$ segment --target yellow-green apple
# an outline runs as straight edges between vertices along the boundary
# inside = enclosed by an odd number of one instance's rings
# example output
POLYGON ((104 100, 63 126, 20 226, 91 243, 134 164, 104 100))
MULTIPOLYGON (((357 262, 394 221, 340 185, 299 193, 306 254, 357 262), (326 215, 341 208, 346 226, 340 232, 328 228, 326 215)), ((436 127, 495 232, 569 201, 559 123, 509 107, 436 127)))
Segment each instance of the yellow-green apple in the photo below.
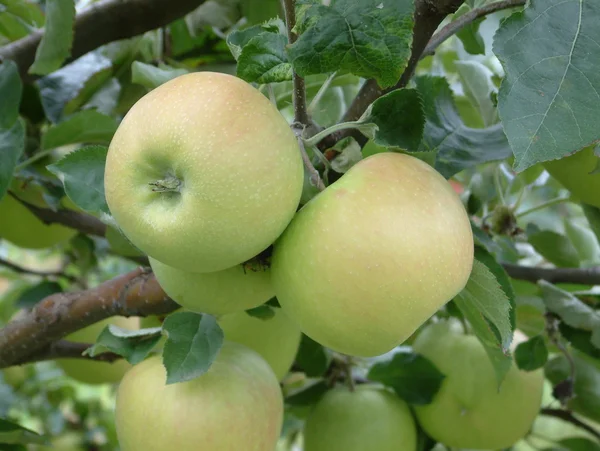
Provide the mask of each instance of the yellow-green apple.
POLYGON ((283 399, 277 379, 269 366, 258 353, 242 345, 226 341, 209 370, 202 375, 190 381, 166 385, 166 371, 159 357, 152 357, 135 366, 125 375, 118 389, 116 405, 116 426, 121 451, 162 451, 166 450, 189 451, 272 451, 275 447, 281 430, 283 413, 283 399))
POLYGON ((271 269, 276 296, 285 312, 312 339, 338 352, 359 356, 373 356, 385 353, 404 341, 423 323, 465 286, 472 268, 474 247, 470 223, 462 203, 449 183, 429 165, 411 156, 393 153, 380 153, 369 157, 356 164, 340 179, 304 206, 275 245, 271 269))
POLYGON ((458 324, 452 321, 443 321, 424 328, 413 344, 414 350, 429 359, 445 376, 442 386, 430 404, 415 407, 417 418, 424 430, 434 439, 450 447, 477 449, 501 449, 510 447, 526 435, 540 410, 544 380, 543 369, 530 372, 521 371, 513 363, 499 390, 495 372, 482 344, 475 335, 465 335, 458 324))
POLYGON ((280 308, 275 308, 275 314, 272 318, 264 319, 253 317, 243 311, 222 316, 218 322, 224 333, 225 339, 231 341, 242 344, 258 352, 270 365, 278 379, 282 380, 291 368, 300 344, 301 332, 297 325, 290 320, 280 308))
POLYGON ((600 208, 600 173, 591 173, 599 167, 600 159, 594 154, 594 146, 583 149, 568 157, 543 163, 546 170, 568 190, 583 202, 600 208))
MULTIPOLYGON (((55 361, 64 371, 67 375, 76 380, 84 383, 91 384, 116 383, 120 381, 131 365, 124 360, 118 360, 112 363, 103 362, 81 359, 59 359, 55 361)), ((96 340, 104 328, 110 324, 126 329, 134 330, 139 329, 140 321, 138 317, 124 318, 126 317, 111 317, 68 335, 65 339, 70 341, 94 344, 96 340)))
POLYGON ((345 387, 338 387, 326 393, 313 409, 306 421, 304 432, 304 451, 312 451, 417 451, 417 433, 414 419, 407 404, 394 394, 383 388, 373 386, 363 385, 352 391, 345 387))
POLYGON ((231 75, 207 72, 199 72, 178 77, 162 85, 139 100, 123 119, 110 145, 105 168, 105 187, 107 203, 117 223, 132 243, 145 253, 166 264, 189 271, 212 272, 227 269, 250 259, 271 245, 287 226, 298 207, 303 185, 303 167, 296 137, 283 117, 265 96, 249 84, 231 75))
POLYGON ((271 282, 270 270, 266 267, 256 268, 248 268, 242 265, 237 265, 228 269, 211 273, 194 273, 166 265, 150 257, 150 263, 157 280, 167 295, 184 308, 196 312, 217 315, 221 315, 252 308, 262 304, 274 296, 274 292, 271 282))

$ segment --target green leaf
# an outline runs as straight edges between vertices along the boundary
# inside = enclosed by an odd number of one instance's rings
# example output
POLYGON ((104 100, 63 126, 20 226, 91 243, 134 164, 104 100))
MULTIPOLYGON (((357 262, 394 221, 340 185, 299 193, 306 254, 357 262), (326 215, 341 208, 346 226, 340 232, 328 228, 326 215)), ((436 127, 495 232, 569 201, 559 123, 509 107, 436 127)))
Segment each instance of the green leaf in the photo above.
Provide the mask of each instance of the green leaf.
POLYGON ((7 129, 12 127, 18 118, 22 92, 23 88, 17 65, 12 61, 8 60, 0 64, 0 98, 3 100, 0 103, 0 129, 7 129))
POLYGON ((426 121, 423 139, 419 151, 437 151, 435 167, 442 175, 448 178, 463 170, 486 162, 502 160, 510 156, 511 151, 500 123, 483 129, 468 128, 463 122, 455 106, 452 92, 446 80, 442 77, 418 76, 415 81, 423 102, 426 121))
POLYGON ((20 0, 0 0, 0 34, 6 37, 10 41, 18 40, 28 35, 36 28, 42 28, 45 18, 38 4, 27 2, 20 0))
POLYGON ((267 33, 263 32, 251 39, 244 47, 238 59, 237 72, 237 76, 248 82, 254 82, 262 84, 287 81, 292 79, 292 67, 288 60, 285 48, 287 41, 287 37, 281 34, 267 33))
POLYGON ((312 4, 298 18, 297 27, 303 31, 297 41, 289 47, 288 53, 295 69, 301 76, 338 71, 347 72, 366 78, 374 78, 383 89, 396 84, 407 64, 411 52, 414 5, 413 0, 397 0, 390 2, 383 2, 379 0, 338 0, 330 6, 312 4))
POLYGON ((57 282, 43 281, 29 288, 21 293, 15 302, 15 306, 20 309, 27 309, 31 308, 44 298, 53 294, 63 292, 62 288, 57 282))
POLYGON ((37 433, 18 424, 0 417, 0 444, 46 444, 46 438, 37 433))
POLYGON ((519 344, 516 349, 514 355, 516 363, 519 369, 526 371, 533 371, 543 367, 546 363, 548 358, 548 351, 543 336, 539 335, 529 339, 525 342, 519 344))
POLYGON ((561 334, 570 344, 574 348, 596 359, 600 360, 600 348, 594 347, 591 341, 592 337, 592 333, 581 329, 572 327, 563 322, 559 323, 559 329, 561 334))
MULTIPOLYGON (((485 19, 483 18, 468 23, 457 32, 456 35, 461 41, 466 52, 470 54, 476 55, 478 54, 485 55, 485 43, 479 31, 480 24, 485 19)), ((468 4, 463 4, 453 16, 453 21, 473 9, 468 4)))
POLYGON ((283 34, 285 31, 285 26, 281 20, 276 19, 274 20, 270 20, 264 24, 256 25, 251 27, 233 31, 227 36, 227 44, 233 56, 237 61, 240 57, 245 46, 254 38, 264 33, 277 34, 283 34))
POLYGON ((586 204, 581 204, 584 213, 590 225, 591 230, 593 231, 597 239, 600 243, 600 208, 586 204))
POLYGON ((381 97, 370 105, 361 118, 357 121, 359 129, 368 137, 372 139, 378 145, 388 147, 395 147, 410 150, 417 150, 422 139, 425 122, 421 101, 418 91, 411 89, 397 89, 381 97))
POLYGON ((104 187, 104 172, 107 153, 108 149, 102 146, 89 146, 70 153, 53 165, 48 166, 48 169, 59 177, 62 181, 64 185, 66 194, 78 207, 89 212, 101 212, 109 214, 109 210, 106 201, 104 187))
POLYGON ((299 350, 295 362, 305 373, 309 377, 318 377, 324 374, 328 368, 331 361, 331 356, 329 353, 324 347, 307 336, 303 334, 301 340, 299 350))
POLYGON ((550 262, 561 267, 579 267, 579 254, 569 239, 565 236, 555 232, 547 230, 541 230, 532 224, 529 224, 526 230, 528 242, 532 245, 537 252, 550 262))
POLYGON ((131 67, 132 71, 132 82, 139 84, 149 89, 153 89, 174 78, 189 73, 189 71, 185 69, 178 69, 166 65, 162 65, 159 67, 137 61, 134 61, 131 67))
POLYGON ((222 331, 217 323, 215 318, 209 315, 203 315, 190 312, 178 312, 168 316, 163 323, 163 329, 167 334, 163 355, 163 362, 167 371, 167 384, 169 384, 191 380, 205 373, 210 368, 222 345, 224 337, 222 331))
POLYGON ((585 227, 577 223, 570 218, 565 218, 563 222, 564 222, 565 231, 566 235, 572 244, 577 253, 582 267, 588 267, 600 263, 600 246, 597 238, 594 233, 589 227, 585 227))
POLYGON ((36 51, 35 60, 33 64, 29 69, 29 73, 39 75, 45 75, 58 69, 70 55, 73 38, 73 31, 75 16, 75 7, 74 0, 47 0, 46 5, 46 20, 43 37, 36 51))
POLYGON ((574 295, 555 286, 541 279, 537 284, 540 286, 544 302, 548 310, 556 314, 569 326, 585 330, 592 333, 591 342, 596 348, 600 349, 600 313, 581 301, 574 295))
POLYGON ((73 115, 66 120, 49 128, 42 137, 42 149, 51 149, 70 144, 82 143, 109 144, 118 126, 117 121, 113 118, 100 113, 94 110, 84 110, 73 115))
POLYGON ((506 74, 499 91, 498 102, 499 114, 515 157, 515 170, 521 171, 539 162, 561 158, 600 139, 600 59, 590 57, 590 52, 597 51, 600 40, 600 12, 595 1, 571 0, 532 0, 523 12, 516 13, 503 22, 494 38, 494 52, 502 64, 506 74))
POLYGON ((123 357, 131 364, 136 364, 144 360, 162 337, 160 327, 135 330, 127 330, 114 325, 109 325, 102 330, 96 341, 96 343, 85 351, 84 355, 96 356, 107 351, 115 353, 123 357))
POLYGON ((476 108, 483 121, 484 126, 490 126, 497 122, 497 110, 492 99, 492 95, 496 89, 492 80, 493 72, 482 64, 476 61, 457 61, 456 66, 457 72, 460 77, 463 88, 467 97, 476 108))
POLYGON ((387 386, 393 388, 397 395, 409 403, 419 405, 430 404, 439 390, 445 377, 437 368, 433 363, 421 355, 408 350, 398 350, 389 361, 375 363, 368 372, 368 379, 376 382, 380 382, 387 386))
POLYGON ((275 316, 275 312, 274 308, 268 305, 264 304, 259 306, 245 311, 248 315, 259 319, 266 320, 273 318, 275 316))
POLYGON ((17 120, 11 128, 7 129, 0 129, 0 199, 3 197, 10 184, 14 170, 20 157, 23 152, 25 145, 25 128, 22 120, 17 120))
POLYGON ((512 331, 510 319, 510 302, 496 279, 483 263, 475 260, 472 273, 466 286, 453 300, 461 312, 473 327, 474 332, 483 345, 494 368, 499 386, 513 363, 508 351, 512 338, 512 331))
POLYGON ((285 404, 292 406, 308 406, 315 405, 329 389, 327 382, 324 380, 320 380, 312 384, 303 387, 287 396, 285 399, 285 404))
POLYGON ((541 451, 600 451, 600 444, 596 441, 592 441, 591 439, 580 437, 572 437, 570 438, 562 439, 556 444, 560 446, 557 448, 546 448, 541 451))

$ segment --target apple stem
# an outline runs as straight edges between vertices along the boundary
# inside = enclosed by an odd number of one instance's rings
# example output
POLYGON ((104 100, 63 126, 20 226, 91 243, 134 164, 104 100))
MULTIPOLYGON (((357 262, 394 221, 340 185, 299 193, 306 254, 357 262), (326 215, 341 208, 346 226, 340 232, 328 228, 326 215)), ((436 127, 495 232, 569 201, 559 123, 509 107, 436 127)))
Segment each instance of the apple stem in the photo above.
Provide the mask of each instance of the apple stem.
POLYGON ((168 175, 164 179, 158 180, 154 182, 150 182, 149 185, 152 186, 152 192, 180 192, 183 184, 180 179, 172 175, 168 175))

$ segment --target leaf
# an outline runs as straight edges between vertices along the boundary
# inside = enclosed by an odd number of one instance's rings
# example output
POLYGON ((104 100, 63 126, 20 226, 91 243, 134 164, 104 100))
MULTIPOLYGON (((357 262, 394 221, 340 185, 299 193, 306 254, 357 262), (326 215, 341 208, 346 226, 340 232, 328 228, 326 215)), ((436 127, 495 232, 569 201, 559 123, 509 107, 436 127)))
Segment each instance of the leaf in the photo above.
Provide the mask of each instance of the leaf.
POLYGON ((445 377, 431 361, 421 355, 407 350, 398 350, 389 361, 375 363, 368 372, 368 379, 376 382, 380 382, 394 389, 397 395, 409 403, 417 405, 422 405, 431 403, 440 388, 445 377))
POLYGON ((93 357, 107 351, 115 353, 123 357, 131 364, 136 364, 144 360, 162 337, 160 327, 135 330, 127 330, 111 324, 104 328, 96 340, 96 343, 85 351, 83 355, 89 355, 93 357))
POLYGON ((248 82, 254 82, 262 84, 287 81, 292 79, 292 67, 285 52, 285 47, 287 43, 287 37, 281 34, 267 33, 261 33, 249 41, 244 47, 238 59, 237 72, 237 76, 248 82))
POLYGON ((512 363, 508 350, 512 339, 512 332, 510 318, 510 303, 496 279, 483 263, 475 260, 472 273, 466 286, 454 299, 455 304, 473 327, 474 332, 483 345, 496 373, 498 384, 501 384, 512 363))
POLYGON ((245 311, 248 315, 259 319, 266 320, 273 318, 275 314, 274 308, 265 304, 259 306, 245 311))
POLYGON ((0 129, 0 199, 3 197, 10 184, 14 170, 20 157, 23 152, 25 145, 25 128, 22 120, 17 120, 11 128, 7 129, 0 129))
POLYGON ((546 363, 548 358, 548 351, 543 336, 538 335, 518 345, 514 353, 516 363, 519 369, 526 371, 533 371, 543 367, 546 363))
POLYGON ((236 62, 240 57, 244 48, 252 39, 264 33, 284 34, 285 26, 281 20, 276 19, 274 20, 269 20, 263 24, 257 25, 251 27, 233 31, 228 36, 226 42, 236 62))
POLYGON ((105 164, 108 148, 100 146, 89 146, 68 154, 56 163, 47 167, 49 170, 60 178, 64 185, 66 194, 78 207, 89 212, 103 212, 109 214, 109 210, 105 199, 104 182, 104 174, 105 164))
POLYGON ((585 215, 588 220, 591 229, 600 243, 600 208, 586 204, 581 204, 581 206, 585 215))
POLYGON ((467 97, 476 108, 479 114, 483 120, 484 126, 490 126, 497 122, 497 110, 492 99, 492 95, 496 89, 492 80, 493 75, 492 71, 482 64, 476 61, 457 61, 455 64, 464 90, 467 97))
POLYGON ((309 377, 318 377, 323 375, 328 368, 331 361, 331 356, 324 347, 307 336, 303 334, 301 340, 299 350, 297 354, 295 362, 304 372, 309 377))
POLYGON ((139 84, 149 89, 153 89, 179 76, 189 73, 189 71, 185 69, 179 69, 164 65, 158 67, 148 64, 143 63, 138 61, 134 61, 131 67, 132 73, 132 82, 139 84))
POLYGON ((88 143, 109 144, 118 126, 117 121, 113 118, 100 113, 94 110, 84 110, 71 116, 66 120, 56 125, 50 127, 42 137, 42 149, 51 149, 69 144, 84 143, 88 143))
POLYGON ((12 61, 8 60, 0 64, 0 98, 3 100, 0 103, 0 129, 7 129, 12 127, 18 118, 22 92, 23 88, 17 65, 12 61))
POLYGON ((573 437, 569 438, 563 439, 557 442, 558 448, 546 448, 541 451, 600 451, 600 445, 597 441, 593 441, 590 439, 582 437, 573 437))
POLYGON ((223 343, 223 333, 213 316, 189 312, 177 312, 168 316, 163 323, 163 329, 168 334, 163 353, 163 362, 167 371, 167 384, 189 381, 205 373, 209 369, 217 355, 223 343))
POLYGON ((18 424, 8 420, 0 418, 0 444, 45 444, 47 439, 37 433, 18 424))
POLYGON ((420 151, 437 151, 435 167, 444 177, 448 178, 463 170, 486 162, 502 160, 510 156, 511 151, 500 123, 487 128, 479 129, 467 127, 463 122, 456 108, 451 90, 446 80, 441 77, 420 76, 415 79, 417 89, 422 98, 426 121, 420 151))
POLYGON ((558 159, 591 144, 600 138, 600 59, 590 57, 591 48, 597 50, 600 39, 600 28, 596 26, 600 19, 600 12, 595 1, 581 0, 532 0, 523 12, 516 13, 503 22, 494 39, 494 52, 501 62, 506 74, 499 91, 498 110, 507 136, 515 156, 515 171, 521 171, 539 162, 558 159))
POLYGON ((382 88, 390 87, 398 81, 410 57, 412 40, 414 4, 412 0, 383 1, 379 0, 338 0, 330 6, 311 4, 298 18, 297 26, 302 32, 297 41, 287 49, 295 70, 302 76, 338 71, 347 72, 366 78, 374 78, 382 88))
MULTIPOLYGON (((484 18, 476 20, 469 23, 458 31, 456 35, 461 41, 466 52, 470 54, 476 55, 478 54, 485 55, 485 42, 479 32, 479 27, 484 18)), ((453 21, 454 21, 464 14, 472 10, 472 8, 466 4, 463 4, 453 16, 453 21)))
POLYGON ((30 309, 43 299, 53 294, 63 292, 62 288, 57 282, 43 281, 29 288, 21 293, 15 302, 15 307, 22 309, 30 309))
POLYGON ((600 349, 600 313, 595 310, 581 301, 574 295, 555 286, 541 279, 537 284, 540 286, 544 302, 548 310, 556 314, 569 326, 585 330, 592 333, 591 342, 596 348, 600 349))
POLYGON ((425 120, 422 108, 422 103, 418 91, 411 89, 397 89, 379 98, 369 106, 361 118, 357 121, 359 129, 368 137, 372 139, 378 145, 388 147, 395 147, 410 150, 417 150, 422 139, 425 120))
POLYGON ((569 239, 565 236, 549 230, 540 230, 534 224, 529 224, 526 230, 527 234, 527 240, 540 255, 550 262, 561 267, 579 267, 579 254, 569 239))
POLYGON ((18 40, 28 35, 33 29, 42 27, 45 19, 39 5, 19 0, 2 0, 0 3, 0 34, 6 37, 10 41, 18 40))
POLYGON ((74 32, 73 31, 75 16, 75 7, 74 0, 47 0, 46 5, 46 21, 43 35, 40 43, 36 51, 35 60, 28 72, 32 74, 45 75, 60 68, 64 61, 70 56, 74 32))
POLYGON ((591 344, 592 333, 581 329, 572 327, 563 322, 560 322, 559 329, 561 334, 570 344, 574 348, 596 359, 600 360, 600 349, 591 344))
POLYGON ((285 398, 285 404, 292 406, 308 406, 315 405, 325 394, 329 389, 327 382, 324 380, 319 380, 319 381, 304 387, 292 393, 285 398))

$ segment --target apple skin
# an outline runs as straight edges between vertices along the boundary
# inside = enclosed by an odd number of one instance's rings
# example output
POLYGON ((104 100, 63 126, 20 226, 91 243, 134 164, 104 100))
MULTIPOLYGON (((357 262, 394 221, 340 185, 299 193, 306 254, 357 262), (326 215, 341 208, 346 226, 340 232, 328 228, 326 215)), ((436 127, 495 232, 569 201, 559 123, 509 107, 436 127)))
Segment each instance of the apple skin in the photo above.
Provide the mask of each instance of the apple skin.
MULTIPOLYGON (((80 359, 58 359, 56 362, 68 376, 80 382, 93 385, 108 383, 116 383, 120 381, 124 375, 131 367, 129 363, 122 359, 112 363, 102 362, 80 359)), ((127 318, 123 317, 111 317, 68 335, 65 339, 70 341, 88 343, 93 344, 101 332, 107 325, 112 324, 125 329, 135 330, 140 328, 140 319, 136 317, 127 318)))
POLYGON ((453 321, 443 321, 424 328, 413 344, 413 349, 428 358, 446 377, 431 404, 414 407, 418 422, 432 438, 450 447, 475 449, 501 449, 510 447, 526 435, 540 411, 544 382, 544 374, 542 369, 531 372, 519 371, 514 362, 499 391, 495 373, 483 346, 475 336, 462 333, 460 324, 453 321))
POLYGON ((262 304, 274 296, 274 292, 271 281, 271 274, 269 269, 245 269, 241 264, 228 269, 211 273, 193 273, 169 266, 149 257, 150 264, 157 280, 167 295, 181 306, 190 311, 215 315, 222 315, 252 308, 262 304))
POLYGON ((195 272, 213 272, 226 269, 247 261, 271 245, 287 226, 296 212, 302 192, 304 171, 296 137, 279 111, 257 90, 237 77, 221 73, 199 72, 178 77, 153 90, 137 102, 121 123, 110 145, 105 168, 105 189, 107 202, 116 221, 129 240, 142 251, 167 265, 195 272), (150 184, 165 179, 179 186, 172 191, 156 192, 150 184))
POLYGON ((584 203, 600 208, 600 173, 589 174, 597 168, 599 160, 594 153, 594 146, 583 149, 563 159, 550 161, 543 163, 544 168, 569 191, 584 203))
POLYGON ((382 388, 364 385, 357 386, 354 392, 345 387, 338 387, 326 393, 313 409, 306 421, 304 432, 304 451, 363 451, 367 450, 388 451, 417 451, 417 433, 414 419, 407 404, 394 394, 382 388))
POLYGON ((270 365, 278 379, 282 380, 287 374, 292 366, 300 344, 301 336, 301 331, 285 314, 280 308, 275 308, 275 316, 269 319, 262 319, 251 316, 244 311, 222 316, 218 322, 223 331, 226 340, 242 344, 258 352, 270 365))
POLYGON ((166 385, 166 371, 159 357, 152 357, 135 366, 125 375, 118 389, 116 405, 116 427, 121 451, 162 451, 166 450, 189 451, 269 451, 274 450, 279 437, 283 418, 283 399, 278 382, 270 367, 255 351, 237 343, 225 342, 211 367, 206 373, 191 381, 166 385))
POLYGON ((368 357, 383 354, 403 342, 424 322, 464 287, 471 272, 474 249, 471 227, 463 205, 451 186, 441 175, 425 163, 411 156, 393 153, 380 153, 367 158, 353 166, 344 176, 313 199, 301 209, 274 248, 271 269, 276 296, 285 312, 312 339, 336 351, 350 355, 368 357))

